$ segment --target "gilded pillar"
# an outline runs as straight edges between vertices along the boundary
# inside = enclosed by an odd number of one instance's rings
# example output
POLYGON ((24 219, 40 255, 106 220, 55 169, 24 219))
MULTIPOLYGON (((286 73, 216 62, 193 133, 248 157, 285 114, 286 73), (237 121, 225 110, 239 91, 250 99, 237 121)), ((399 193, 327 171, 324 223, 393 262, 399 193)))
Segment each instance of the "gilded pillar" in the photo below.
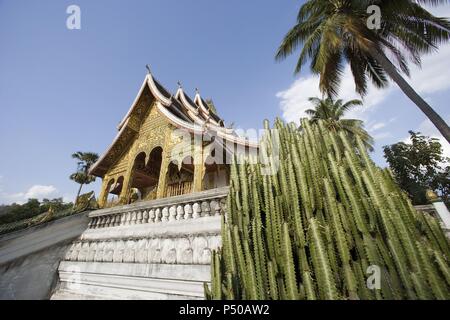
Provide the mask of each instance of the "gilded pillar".
POLYGON ((172 148, 171 150, 172 140, 172 129, 169 125, 165 130, 165 135, 163 148, 162 155, 162 159, 159 178, 158 180, 157 193, 156 199, 164 198, 166 189, 167 181, 167 173, 168 169, 171 159, 171 154, 172 148))
POLYGON ((204 164, 203 153, 203 149, 201 140, 199 144, 196 140, 194 143, 194 169, 193 188, 192 192, 197 192, 202 191, 202 183, 205 170, 204 164))
POLYGON ((158 180, 157 193, 157 199, 164 198, 165 196, 166 182, 168 166, 170 161, 170 155, 168 155, 166 150, 164 148, 163 150, 162 159, 159 178, 158 180))
POLYGON ((204 174, 204 168, 203 164, 196 164, 194 168, 194 177, 193 188, 193 192, 197 192, 202 191, 203 186, 202 185, 203 178, 204 174))
MULTIPOLYGON (((130 198, 131 184, 133 180, 135 160, 138 152, 136 143, 136 139, 135 142, 129 152, 129 155, 133 155, 133 157, 128 157, 128 163, 127 170, 125 174, 121 192, 119 196, 119 204, 127 204, 130 198)), ((135 115, 131 115, 129 119, 127 126, 129 128, 135 133, 139 133, 141 119, 135 115)))
POLYGON ((103 177, 101 191, 99 195, 98 201, 97 201, 100 208, 102 208, 104 207, 106 203, 109 190, 108 191, 109 183, 110 178, 106 175, 103 177))
POLYGON ((134 168, 134 159, 130 165, 129 163, 129 166, 124 177, 124 179, 120 195, 119 196, 119 203, 122 204, 128 204, 128 199, 129 201, 131 187, 130 186, 133 178, 134 168))

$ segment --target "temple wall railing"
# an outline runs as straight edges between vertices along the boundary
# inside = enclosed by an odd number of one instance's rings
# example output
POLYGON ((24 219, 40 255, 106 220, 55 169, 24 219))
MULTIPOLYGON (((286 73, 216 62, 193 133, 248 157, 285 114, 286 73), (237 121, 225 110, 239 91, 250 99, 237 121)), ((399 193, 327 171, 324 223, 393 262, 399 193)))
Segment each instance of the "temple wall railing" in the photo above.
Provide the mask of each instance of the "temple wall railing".
POLYGON ((191 181, 184 181, 186 182, 181 182, 168 185, 165 192, 166 197, 169 197, 181 195, 191 193, 193 189, 193 182, 191 181))
POLYGON ((132 204, 89 212, 89 227, 70 245, 59 267, 59 284, 54 299, 90 298, 131 299, 181 299, 185 298, 203 299, 203 282, 210 282, 210 264, 212 251, 221 246, 221 218, 225 213, 228 187, 224 187, 190 194, 148 201, 137 202, 132 204))
POLYGON ((90 221, 88 225, 88 229, 96 229, 110 227, 152 223, 160 223, 201 218, 211 216, 220 216, 224 211, 228 191, 227 187, 200 192, 148 201, 137 202, 131 205, 119 206, 94 211, 89 215, 90 221))

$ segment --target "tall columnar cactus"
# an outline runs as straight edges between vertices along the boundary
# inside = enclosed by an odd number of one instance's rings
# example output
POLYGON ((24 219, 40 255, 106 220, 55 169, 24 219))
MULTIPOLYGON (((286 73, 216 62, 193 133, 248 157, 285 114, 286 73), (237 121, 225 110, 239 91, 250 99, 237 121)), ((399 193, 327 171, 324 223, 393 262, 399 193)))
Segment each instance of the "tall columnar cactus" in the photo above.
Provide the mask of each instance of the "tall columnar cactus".
POLYGON ((312 126, 307 120, 302 120, 300 129, 277 120, 275 124, 276 134, 269 130, 260 145, 264 164, 232 164, 230 190, 227 204, 227 214, 222 223, 222 249, 213 254, 211 290, 205 285, 206 298, 220 299, 450 299, 450 244, 435 218, 414 209, 406 195, 398 188, 388 170, 377 167, 369 157, 363 144, 359 141, 357 146, 352 145, 344 133, 329 132, 321 123, 312 126), (380 288, 366 285, 368 278, 375 275, 371 270, 380 270, 380 288), (275 153, 278 140, 278 162, 275 153))

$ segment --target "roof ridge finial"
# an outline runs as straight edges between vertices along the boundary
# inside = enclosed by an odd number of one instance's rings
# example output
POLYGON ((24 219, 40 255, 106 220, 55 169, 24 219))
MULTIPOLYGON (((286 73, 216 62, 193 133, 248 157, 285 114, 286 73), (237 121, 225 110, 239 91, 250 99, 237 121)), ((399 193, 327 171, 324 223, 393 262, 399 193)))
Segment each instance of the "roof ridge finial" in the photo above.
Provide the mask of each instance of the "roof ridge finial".
POLYGON ((200 95, 200 92, 198 88, 196 86, 195 90, 196 94, 200 95))
POLYGON ((182 89, 182 85, 181 81, 177 81, 177 84, 180 89, 182 89))
POLYGON ((149 65, 147 64, 146 63, 146 68, 148 72, 148 74, 151 74, 151 70, 149 65))

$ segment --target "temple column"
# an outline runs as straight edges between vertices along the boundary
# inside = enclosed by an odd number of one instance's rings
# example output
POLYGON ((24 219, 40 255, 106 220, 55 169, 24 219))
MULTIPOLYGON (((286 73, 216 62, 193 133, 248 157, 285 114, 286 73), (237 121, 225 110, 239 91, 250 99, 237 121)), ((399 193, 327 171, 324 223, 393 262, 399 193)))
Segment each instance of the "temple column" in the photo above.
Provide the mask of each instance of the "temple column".
POLYGON ((168 168, 171 160, 172 144, 172 129, 169 125, 165 130, 165 135, 162 154, 162 158, 159 177, 158 181, 157 192, 156 198, 158 199, 166 197, 167 176, 168 168))
POLYGON ((130 185, 132 181, 133 177, 134 169, 134 161, 128 169, 124 177, 124 179, 121 192, 119 196, 119 203, 122 204, 128 204, 128 202, 130 195, 130 185))
POLYGON ((163 149, 162 159, 159 178, 158 180, 157 193, 157 199, 164 198, 165 196, 167 172, 170 159, 170 153, 169 155, 165 154, 167 153, 165 149, 163 149))
POLYGON ((202 164, 196 164, 194 168, 194 175, 193 188, 193 192, 198 192, 202 191, 203 185, 202 185, 204 173, 204 165, 202 164))
POLYGON ((202 143, 194 143, 194 169, 193 188, 192 192, 197 192, 202 191, 202 185, 203 177, 205 172, 202 143))
POLYGON ((104 207, 106 203, 109 190, 108 190, 110 178, 106 175, 103 177, 101 191, 99 195, 98 200, 97 202, 100 208, 102 208, 104 207))

